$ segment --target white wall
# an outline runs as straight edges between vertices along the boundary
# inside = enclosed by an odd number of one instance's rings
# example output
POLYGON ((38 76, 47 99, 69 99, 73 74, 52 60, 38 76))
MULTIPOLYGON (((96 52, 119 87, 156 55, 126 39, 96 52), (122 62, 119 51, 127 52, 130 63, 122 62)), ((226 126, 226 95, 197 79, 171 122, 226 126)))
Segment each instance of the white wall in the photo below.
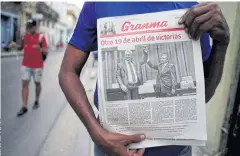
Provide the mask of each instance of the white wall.
POLYGON ((78 16, 78 15, 80 11, 81 6, 80 4, 84 3, 82 2, 74 2, 77 4, 69 4, 69 2, 46 2, 47 6, 48 5, 59 14, 59 20, 56 24, 54 28, 51 28, 43 27, 43 31, 47 34, 51 36, 54 36, 55 43, 53 44, 57 44, 60 39, 60 29, 63 30, 62 41, 65 42, 66 42, 68 37, 67 35, 67 31, 68 29, 72 29, 76 22, 76 21, 71 18, 71 15, 69 19, 69 14, 68 16, 67 11, 68 9, 73 10, 75 15, 78 16))
POLYGON ((46 2, 46 4, 59 14, 59 21, 53 25, 55 26, 53 28, 52 26, 53 22, 51 20, 50 25, 48 28, 45 23, 45 26, 42 26, 42 30, 45 34, 48 39, 48 43, 49 42, 53 40, 51 47, 52 46, 54 49, 60 40, 60 29, 62 29, 64 31, 63 36, 63 39, 67 37, 64 34, 66 34, 67 26, 67 20, 66 22, 67 16, 67 2, 46 2), (64 28, 64 24, 66 25, 64 28))

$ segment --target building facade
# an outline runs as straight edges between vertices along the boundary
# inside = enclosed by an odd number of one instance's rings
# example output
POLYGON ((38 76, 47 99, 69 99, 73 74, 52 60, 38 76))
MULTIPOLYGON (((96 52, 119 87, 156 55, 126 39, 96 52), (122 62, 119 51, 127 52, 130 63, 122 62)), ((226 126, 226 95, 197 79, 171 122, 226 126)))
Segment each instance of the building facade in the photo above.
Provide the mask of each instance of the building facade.
POLYGON ((67 32, 66 34, 68 26, 67 23, 69 23, 65 20, 67 19, 66 14, 67 6, 67 2, 46 2, 47 5, 52 8, 59 14, 59 18, 57 23, 55 24, 54 29, 50 30, 52 31, 50 32, 54 34, 54 38, 56 42, 55 43, 56 45, 60 43, 60 42, 64 43, 65 42, 67 37, 67 32))
POLYGON ((80 10, 81 9, 77 6, 73 4, 71 4, 67 2, 46 2, 47 5, 52 8, 59 14, 59 18, 53 30, 49 30, 54 34, 55 38, 55 44, 57 44, 60 42, 61 42, 66 45, 68 39, 71 34, 74 27, 76 23, 78 14, 79 14, 80 10))
POLYGON ((79 6, 75 4, 68 3, 67 8, 67 15, 68 27, 69 27, 67 31, 68 39, 71 37, 73 31, 77 21, 79 14, 81 10, 80 6, 79 6))
POLYGON ((32 15, 36 13, 36 2, 21 2, 21 6, 20 21, 21 21, 20 24, 20 28, 21 36, 25 34, 26 34, 26 23, 28 19, 32 18, 32 15))
POLYGON ((2 49, 8 45, 12 41, 18 42, 22 35, 26 34, 26 23, 28 19, 33 18, 37 20, 38 24, 38 30, 45 35, 47 41, 50 48, 54 48, 61 42, 66 45, 68 39, 71 35, 76 23, 78 15, 80 11, 80 7, 76 5, 65 2, 49 2, 1 2, 1 33, 2 49))
POLYGON ((55 10, 55 9, 47 4, 50 2, 37 2, 36 5, 36 13, 44 15, 43 16, 43 18, 38 20, 39 26, 39 31, 44 34, 47 40, 48 44, 50 48, 55 48, 57 44, 58 40, 56 38, 55 29, 57 22, 58 24, 59 19, 59 15, 55 10))
POLYGON ((11 41, 18 41, 20 37, 20 20, 21 6, 21 2, 1 2, 1 49, 4 50, 5 50, 8 45, 11 41))

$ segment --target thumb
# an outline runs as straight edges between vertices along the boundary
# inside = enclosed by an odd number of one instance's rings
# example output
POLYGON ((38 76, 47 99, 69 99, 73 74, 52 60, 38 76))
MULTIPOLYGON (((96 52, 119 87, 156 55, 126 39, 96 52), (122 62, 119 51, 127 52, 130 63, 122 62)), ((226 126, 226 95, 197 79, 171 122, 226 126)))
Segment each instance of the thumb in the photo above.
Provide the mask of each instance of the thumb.
POLYGON ((125 144, 126 145, 127 145, 131 143, 136 143, 140 142, 146 138, 147 137, 143 134, 136 134, 134 135, 127 135, 125 141, 126 139, 125 144))

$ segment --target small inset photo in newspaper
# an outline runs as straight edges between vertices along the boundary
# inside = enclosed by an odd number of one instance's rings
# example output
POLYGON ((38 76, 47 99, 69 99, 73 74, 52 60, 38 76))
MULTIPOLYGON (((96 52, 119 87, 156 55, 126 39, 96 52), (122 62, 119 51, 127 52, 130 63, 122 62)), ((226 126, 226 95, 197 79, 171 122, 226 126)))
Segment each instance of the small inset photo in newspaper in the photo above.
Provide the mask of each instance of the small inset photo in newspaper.
POLYGON ((114 47, 101 49, 102 54, 102 58, 105 99, 108 101, 115 101, 134 100, 150 98, 161 98, 183 96, 196 95, 196 81, 194 65, 193 49, 191 41, 180 41, 182 42, 163 43, 149 44, 135 45, 131 48, 114 47))
POLYGON ((116 34, 115 26, 114 26, 113 22, 106 22, 102 25, 100 25, 101 33, 101 35, 111 35, 116 34))

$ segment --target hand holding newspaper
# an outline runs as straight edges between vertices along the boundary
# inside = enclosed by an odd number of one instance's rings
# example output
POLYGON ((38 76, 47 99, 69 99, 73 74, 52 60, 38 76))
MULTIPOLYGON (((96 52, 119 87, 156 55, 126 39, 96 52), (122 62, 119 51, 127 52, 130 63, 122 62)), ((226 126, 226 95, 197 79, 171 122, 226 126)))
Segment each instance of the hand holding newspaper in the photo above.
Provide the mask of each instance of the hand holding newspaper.
POLYGON ((99 76, 98 82, 99 88, 99 100, 100 120, 103 127, 108 131, 130 135, 131 134, 144 133, 148 138, 140 143, 130 145, 129 148, 141 148, 170 145, 204 145, 207 138, 206 127, 204 78, 200 42, 191 40, 185 32, 183 26, 178 24, 178 19, 185 13, 185 9, 172 11, 125 16, 103 18, 98 20, 97 27, 98 28, 99 76))

